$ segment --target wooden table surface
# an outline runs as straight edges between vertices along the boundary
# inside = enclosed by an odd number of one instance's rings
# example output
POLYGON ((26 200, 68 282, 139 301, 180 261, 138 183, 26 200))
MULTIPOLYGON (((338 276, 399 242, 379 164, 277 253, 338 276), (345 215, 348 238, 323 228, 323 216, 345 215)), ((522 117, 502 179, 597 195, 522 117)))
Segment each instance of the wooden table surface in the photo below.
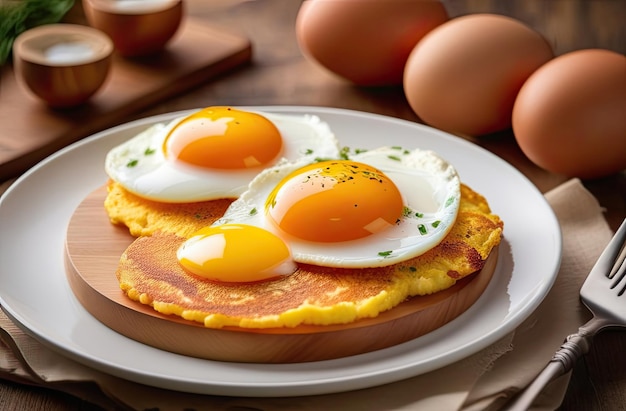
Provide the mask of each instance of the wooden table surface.
MULTIPOLYGON (((369 88, 355 87, 303 58, 295 39, 294 23, 300 2, 295 0, 231 1, 238 4, 229 8, 216 8, 216 2, 187 0, 187 13, 204 19, 215 27, 249 36, 253 45, 253 55, 251 64, 235 69, 191 91, 128 116, 123 122, 157 114, 212 105, 303 105, 345 108, 380 114, 420 122, 407 103, 401 87, 369 88)), ((620 0, 443 0, 451 16, 481 12, 493 12, 518 18, 541 32, 553 45, 557 54, 577 49, 599 47, 626 53, 626 3, 620 0)), ((623 410, 626 403, 626 332, 609 331, 599 335, 595 340, 590 353, 577 364, 561 410, 623 410)), ((0 381, 0 409, 59 410, 90 410, 98 408, 75 398, 46 390, 0 381)), ((527 160, 516 144, 511 131, 505 131, 494 135, 473 139, 476 143, 503 158, 521 171, 544 193, 566 181, 567 177, 543 171, 527 160)), ((607 219, 614 230, 626 215, 626 172, 584 183, 606 209, 607 219)), ((71 22, 84 22, 79 0, 66 19, 71 22)), ((228 0, 219 0, 217 4, 228 3, 228 0)))

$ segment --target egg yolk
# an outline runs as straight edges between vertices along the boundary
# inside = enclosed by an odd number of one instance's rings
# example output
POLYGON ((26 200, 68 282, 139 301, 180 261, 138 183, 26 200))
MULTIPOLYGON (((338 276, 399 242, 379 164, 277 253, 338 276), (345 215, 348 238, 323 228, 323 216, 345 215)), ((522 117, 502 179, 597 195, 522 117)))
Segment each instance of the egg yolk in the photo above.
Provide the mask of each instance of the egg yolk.
POLYGON ((240 224, 227 224, 202 229, 183 243, 177 252, 178 261, 184 269, 192 273, 210 280, 225 282, 251 282, 264 280, 294 273, 297 267, 291 256, 290 250, 283 240, 272 233, 259 227, 240 224))
POLYGON ((274 188, 265 205, 268 216, 285 232, 301 239, 319 242, 334 242, 358 239, 381 231, 397 222, 403 212, 403 199, 396 185, 382 172, 368 165, 356 162, 339 160, 341 161, 327 161, 311 164, 293 172, 285 178, 274 188))
POLYGON ((174 127, 165 138, 163 149, 166 157, 204 168, 227 169, 243 169, 268 165, 282 152, 283 142, 281 135, 277 127, 268 119, 260 114, 238 110, 228 107, 209 107, 192 114, 185 118, 174 127))

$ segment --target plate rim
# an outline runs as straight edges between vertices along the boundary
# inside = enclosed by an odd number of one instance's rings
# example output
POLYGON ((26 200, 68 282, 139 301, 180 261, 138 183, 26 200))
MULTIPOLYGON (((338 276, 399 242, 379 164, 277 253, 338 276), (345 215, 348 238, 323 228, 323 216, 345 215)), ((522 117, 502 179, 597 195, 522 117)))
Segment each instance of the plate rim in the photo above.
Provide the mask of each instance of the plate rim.
MULTIPOLYGON (((329 107, 272 105, 268 106, 236 106, 242 109, 287 113, 323 115, 337 115, 344 118, 364 117, 376 121, 396 123, 440 136, 466 149, 476 150, 514 174, 528 185, 527 189, 533 189, 551 223, 555 252, 549 277, 539 285, 536 293, 501 327, 488 333, 479 341, 469 341, 443 359, 443 354, 418 370, 408 366, 385 369, 350 377, 333 376, 324 380, 308 381, 289 380, 278 388, 275 383, 251 382, 222 382, 218 384, 182 378, 172 378, 167 375, 147 375, 142 371, 92 358, 84 352, 80 353, 61 346, 50 337, 37 332, 30 321, 7 304, 0 290, 0 305, 9 318, 26 332, 56 351, 86 365, 117 376, 150 385, 183 391, 209 394, 266 397, 320 394, 353 390, 391 382, 422 374, 455 362, 481 350, 512 331, 531 314, 545 297, 554 283, 558 272, 562 249, 562 240, 558 221, 547 201, 532 182, 525 177, 521 172, 493 153, 469 141, 422 124, 394 117, 350 109, 329 107)), ((6 199, 22 185, 26 184, 32 176, 69 153, 131 128, 154 123, 197 110, 187 109, 142 118, 112 127, 78 141, 52 154, 20 176, 5 192, 0 199, 0 211, 6 199)), ((380 350, 393 352, 395 347, 380 350)), ((350 359, 330 360, 344 362, 350 359)))

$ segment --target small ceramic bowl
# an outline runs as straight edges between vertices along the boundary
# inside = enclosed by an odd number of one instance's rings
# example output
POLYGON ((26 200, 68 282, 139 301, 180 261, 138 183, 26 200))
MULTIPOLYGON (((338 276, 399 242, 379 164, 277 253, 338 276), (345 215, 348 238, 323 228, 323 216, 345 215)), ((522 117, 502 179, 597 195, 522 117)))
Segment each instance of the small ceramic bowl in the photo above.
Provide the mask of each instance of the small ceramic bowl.
POLYGON ((141 56, 153 54, 162 50, 178 30, 183 16, 183 0, 82 0, 82 4, 87 20, 91 26, 104 32, 111 37, 117 51, 124 56, 141 56))
POLYGON ((16 39, 13 46, 13 57, 15 73, 19 81, 34 94, 53 107, 66 107, 78 105, 85 102, 97 92, 106 80, 110 68, 113 50, 113 44, 109 37, 98 30, 86 26, 70 24, 51 24, 37 27, 21 33, 16 39))

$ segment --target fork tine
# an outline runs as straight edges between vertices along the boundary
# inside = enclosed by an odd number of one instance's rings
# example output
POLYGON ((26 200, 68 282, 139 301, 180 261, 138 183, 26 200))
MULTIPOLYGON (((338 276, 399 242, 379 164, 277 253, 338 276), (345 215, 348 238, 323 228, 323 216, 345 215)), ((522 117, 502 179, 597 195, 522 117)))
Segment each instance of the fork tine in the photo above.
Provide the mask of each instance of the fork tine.
MULTIPOLYGON (((622 244, 620 248, 616 248, 614 254, 614 263, 610 270, 607 270, 607 277, 614 280, 609 289, 615 289, 624 278, 626 274, 626 218, 617 230, 614 240, 618 241, 622 244)), ((626 291, 626 283, 618 292, 618 296, 623 295, 626 291)))
MULTIPOLYGON (((624 247, 613 270, 610 272, 609 278, 615 279, 610 288, 612 289, 617 287, 620 282, 626 277, 626 247, 624 247)), ((623 286, 618 292, 618 296, 623 295, 626 291, 626 282, 623 286)))
POLYGON ((615 263, 621 258, 619 253, 623 252, 624 246, 626 242, 626 219, 624 219, 607 246, 602 253, 594 266, 590 272, 586 282, 593 281, 593 278, 598 276, 602 277, 613 278, 617 267, 620 265, 615 263))
POLYGON ((624 267, 623 263, 626 258, 626 247, 623 247, 620 254, 619 255, 616 259, 616 262, 613 268, 612 268, 608 274, 608 277, 612 279, 613 278, 617 275, 619 271, 623 271, 623 267, 624 267))

